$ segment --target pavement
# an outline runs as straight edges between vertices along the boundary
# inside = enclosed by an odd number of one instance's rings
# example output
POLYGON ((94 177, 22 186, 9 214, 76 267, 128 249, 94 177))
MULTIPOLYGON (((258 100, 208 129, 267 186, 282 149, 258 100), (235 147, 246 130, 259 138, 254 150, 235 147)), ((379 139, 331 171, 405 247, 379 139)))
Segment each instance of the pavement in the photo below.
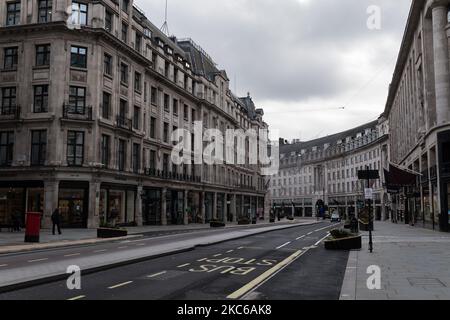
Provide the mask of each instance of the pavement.
POLYGON ((0 291, 15 290, 22 287, 35 285, 53 280, 62 279, 67 276, 67 267, 75 265, 81 268, 83 274, 91 273, 161 257, 194 250, 195 248, 217 244, 232 240, 240 239, 257 235, 263 235, 269 232, 284 230, 301 226, 317 225, 316 221, 310 220, 304 221, 298 220, 280 224, 236 227, 232 228, 198 230, 194 232, 185 231, 156 237, 152 232, 148 235, 143 234, 137 238, 111 240, 107 242, 65 246, 58 248, 36 250, 0 255, 0 291))
MULTIPOLYGON (((287 297, 291 299, 338 299, 349 252, 326 252, 321 243, 331 229, 336 228, 336 224, 321 222, 312 224, 294 225, 289 228, 260 228, 259 231, 242 229, 217 231, 213 236, 201 233, 172 235, 156 239, 141 239, 120 243, 110 244, 108 253, 116 255, 138 256, 141 250, 153 250, 157 247, 168 249, 171 242, 177 242, 179 246, 208 241, 211 245, 198 247, 187 252, 180 252, 137 263, 129 264, 81 276, 81 290, 69 290, 67 286, 68 274, 62 279, 0 294, 0 300, 160 300, 248 300, 263 299, 272 300, 287 297), (229 238, 228 241, 212 244, 212 241, 229 238)), ((90 246, 88 251, 79 252, 77 257, 63 258, 68 249, 46 252, 47 262, 60 263, 66 266, 72 263, 83 264, 90 256, 102 260, 90 246)), ((16 256, 13 268, 29 264, 22 254, 16 256)), ((46 266, 41 264, 41 270, 45 270, 46 266)))
MULTIPOLYGON (((40 243, 24 243, 24 239, 25 235, 24 231, 20 232, 0 232, 0 254, 55 248, 77 245, 84 245, 108 242, 112 239, 98 239, 96 229, 62 229, 62 235, 53 235, 51 229, 42 229, 40 235, 40 243)), ((129 236, 123 239, 134 238, 142 235, 151 236, 160 236, 179 233, 202 231, 211 229, 209 224, 192 224, 188 225, 153 226, 131 227, 126 227, 129 236)), ((288 224, 293 222, 287 221, 278 222, 275 224, 261 221, 254 227, 258 227, 288 224)), ((249 226, 240 226, 236 224, 227 224, 225 229, 244 228, 249 226)), ((306 223, 310 221, 316 221, 311 219, 297 219, 293 223, 306 223)))
MULTIPOLYGON (((368 250, 368 233, 363 231, 363 249, 359 251, 351 251, 349 257, 340 296, 340 300, 450 300, 450 294, 450 234, 410 226, 402 224, 394 224, 390 222, 376 222, 374 228, 374 251, 371 255, 368 250), (370 290, 367 285, 368 278, 372 275, 367 273, 369 266, 378 266, 381 271, 381 287, 370 290)), ((376 284, 372 277, 370 284, 376 284)))

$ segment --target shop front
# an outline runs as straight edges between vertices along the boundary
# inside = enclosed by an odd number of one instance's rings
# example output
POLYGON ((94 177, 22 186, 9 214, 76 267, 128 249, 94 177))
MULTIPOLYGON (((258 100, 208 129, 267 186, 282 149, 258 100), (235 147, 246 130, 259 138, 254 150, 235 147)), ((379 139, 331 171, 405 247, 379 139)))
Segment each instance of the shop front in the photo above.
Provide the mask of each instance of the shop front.
POLYGON ((200 224, 202 223, 201 209, 200 208, 201 204, 200 200, 201 196, 200 192, 190 191, 188 193, 188 200, 187 202, 188 206, 186 210, 186 214, 188 214, 188 223, 191 224, 191 223, 200 224))
POLYGON ((183 209, 184 203, 184 191, 172 190, 168 190, 166 193, 166 209, 167 225, 184 225, 184 213, 183 209))
POLYGON ((61 181, 59 185, 59 190, 58 207, 60 211, 61 219, 61 226, 64 228, 87 228, 89 187, 88 182, 61 181))
POLYGON ((214 198, 214 194, 212 193, 207 192, 206 194, 205 192, 204 206, 205 204, 205 223, 209 223, 213 218, 213 210, 214 198))
POLYGON ((102 226, 135 225, 136 220, 135 217, 135 207, 137 192, 137 188, 134 186, 129 186, 106 184, 102 184, 100 194, 100 202, 99 206, 100 218, 100 225, 102 226))
POLYGON ((0 182, 0 225, 5 226, 11 226, 15 218, 23 228, 25 221, 25 216, 26 212, 35 212, 44 213, 44 186, 42 181, 29 181, 17 182, 0 182))
POLYGON ((150 188, 143 191, 144 195, 142 201, 143 225, 161 225, 161 213, 162 207, 161 202, 162 190, 155 188, 150 188))

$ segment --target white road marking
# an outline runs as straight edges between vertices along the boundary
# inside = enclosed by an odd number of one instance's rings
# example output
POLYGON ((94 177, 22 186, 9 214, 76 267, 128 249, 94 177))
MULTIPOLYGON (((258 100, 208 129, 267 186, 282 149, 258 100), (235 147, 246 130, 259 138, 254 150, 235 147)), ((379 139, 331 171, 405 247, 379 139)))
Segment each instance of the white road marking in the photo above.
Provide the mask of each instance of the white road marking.
POLYGON ((176 268, 182 268, 190 265, 190 263, 186 263, 186 264, 181 265, 176 268))
POLYGON ((47 258, 43 258, 41 259, 29 260, 28 263, 31 263, 45 261, 49 259, 47 258))
POLYGON ((101 249, 103 250, 97 250, 93 252, 95 253, 99 253, 108 251, 105 249, 101 249))
POLYGON ((73 253, 75 254, 70 254, 64 255, 64 257, 68 257, 77 256, 81 255, 81 253, 73 253))
POLYGON ((221 254, 217 254, 212 257, 219 257, 223 255, 221 254))
POLYGON ((312 235, 313 233, 314 232, 311 232, 307 233, 307 235, 312 235))
POLYGON ((303 236, 301 236, 295 239, 298 240, 302 239, 306 236, 304 234, 303 236))
POLYGON ((244 247, 239 247, 236 249, 240 250, 245 248, 244 247))
POLYGON ((73 301, 82 299, 86 297, 85 295, 79 295, 81 296, 79 296, 74 297, 66 300, 70 301, 73 301))
POLYGON ((128 248, 128 246, 124 246, 122 247, 118 247, 119 250, 128 248))
POLYGON ((314 231, 317 232, 327 229, 328 228, 329 228, 333 227, 340 224, 341 223, 337 223, 332 225, 331 225, 318 229, 314 231))
POLYGON ((168 272, 167 271, 163 271, 152 275, 147 276, 147 278, 153 278, 164 274, 168 272))
POLYGON ((122 283, 109 287, 107 288, 109 289, 114 289, 128 285, 132 283, 133 283, 133 281, 130 281, 122 283))
POLYGON ((146 246, 146 244, 142 243, 138 243, 140 244, 136 244, 136 246, 146 246))
POLYGON ((234 250, 230 250, 225 253, 230 253, 234 252, 234 250))
POLYGON ((7 264, 4 264, 0 265, 0 267, 4 267, 9 266, 7 264))
POLYGON ((326 236, 324 236, 324 237, 314 244, 314 246, 317 246, 330 235, 329 234, 328 232, 326 236))
POLYGON ((290 242, 288 242, 276 248, 276 250, 280 249, 292 243, 290 242))

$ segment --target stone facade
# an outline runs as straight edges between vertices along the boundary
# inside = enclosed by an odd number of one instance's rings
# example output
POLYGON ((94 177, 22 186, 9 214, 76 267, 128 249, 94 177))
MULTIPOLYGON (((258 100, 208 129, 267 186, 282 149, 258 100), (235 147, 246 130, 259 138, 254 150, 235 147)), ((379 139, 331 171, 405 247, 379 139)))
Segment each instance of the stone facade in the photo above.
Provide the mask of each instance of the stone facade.
POLYGON ((193 129, 195 121, 202 121, 204 128, 255 130, 267 129, 262 110, 256 108, 250 96, 239 99, 230 90, 226 72, 217 68, 211 57, 190 39, 182 40, 166 36, 149 21, 141 10, 134 6, 132 0, 77 1, 65 0, 41 1, 35 0, 0 3, 0 96, 0 224, 7 224, 14 212, 38 211, 44 213, 43 226, 49 226, 53 209, 60 207, 64 226, 71 227, 97 227, 104 224, 175 224, 204 223, 214 219, 232 222, 243 216, 264 216, 265 184, 258 165, 197 165, 192 162, 175 167, 170 160, 173 144, 169 136, 178 128, 193 129))
MULTIPOLYGON (((280 173, 270 179, 270 194, 276 211, 282 210, 285 214, 310 217, 317 215, 318 203, 321 199, 331 212, 338 210, 342 217, 357 216, 364 205, 364 190, 367 186, 358 180, 358 171, 368 168, 379 171, 382 178, 382 169, 387 162, 388 148, 388 125, 383 117, 378 120, 367 124, 341 133, 310 141, 294 141, 290 143, 280 140, 280 173)), ((385 205, 386 201, 382 180, 371 181, 371 186, 374 190, 374 217, 380 220, 388 219, 385 205)))
POLYGON ((450 167, 450 76, 449 53, 450 21, 449 9, 450 1, 413 1, 400 52, 390 88, 384 116, 388 119, 390 127, 390 156, 393 163, 417 172, 418 176, 417 186, 403 189, 399 194, 394 196, 392 209, 406 222, 423 225, 445 231, 449 231, 450 167))

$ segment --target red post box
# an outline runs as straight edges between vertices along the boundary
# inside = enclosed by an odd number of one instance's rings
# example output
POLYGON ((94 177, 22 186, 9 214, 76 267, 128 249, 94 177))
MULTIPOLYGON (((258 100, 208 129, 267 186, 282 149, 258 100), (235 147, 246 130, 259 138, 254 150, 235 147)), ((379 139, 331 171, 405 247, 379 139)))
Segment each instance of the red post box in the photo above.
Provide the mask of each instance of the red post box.
POLYGON ((41 213, 31 212, 27 212, 26 228, 25 237, 25 242, 28 242, 35 243, 39 242, 40 234, 41 217, 42 215, 41 213))

